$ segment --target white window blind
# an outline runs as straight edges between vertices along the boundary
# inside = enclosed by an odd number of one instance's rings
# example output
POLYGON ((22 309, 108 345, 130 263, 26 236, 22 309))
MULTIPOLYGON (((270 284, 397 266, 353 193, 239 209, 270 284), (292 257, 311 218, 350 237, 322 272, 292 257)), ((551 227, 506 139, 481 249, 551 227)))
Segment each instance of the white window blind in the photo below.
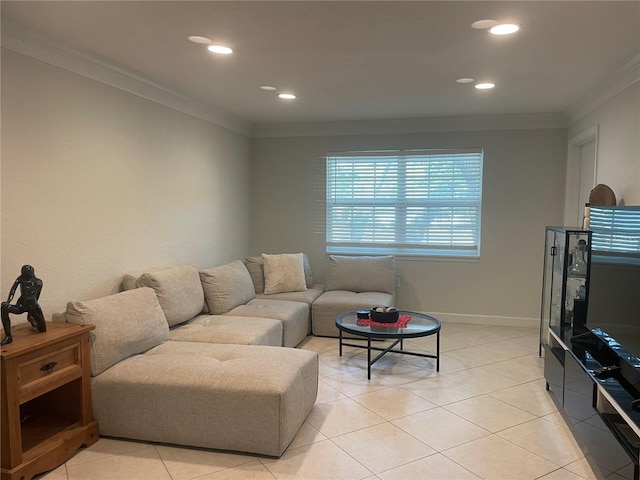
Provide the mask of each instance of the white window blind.
POLYGON ((592 251, 618 253, 635 253, 640 252, 640 207, 592 207, 590 210, 590 220, 589 227, 592 231, 592 251))
POLYGON ((332 155, 326 158, 326 241, 328 253, 419 255, 479 256, 482 185, 482 151, 435 151, 380 153, 353 153, 332 155))

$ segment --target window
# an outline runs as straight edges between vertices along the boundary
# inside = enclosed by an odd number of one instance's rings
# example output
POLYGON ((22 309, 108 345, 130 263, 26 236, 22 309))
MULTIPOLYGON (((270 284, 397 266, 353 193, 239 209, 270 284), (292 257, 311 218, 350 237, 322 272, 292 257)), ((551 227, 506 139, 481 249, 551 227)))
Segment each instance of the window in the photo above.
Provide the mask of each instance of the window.
POLYGON ((605 252, 612 254, 627 254, 640 252, 640 207, 592 207, 590 215, 590 228, 592 231, 592 251, 605 252))
POLYGON ((357 254, 431 255, 478 257, 480 250, 480 230, 482 182, 482 152, 478 150, 466 151, 439 151, 362 153, 358 152, 326 156, 326 247, 328 253, 357 254))

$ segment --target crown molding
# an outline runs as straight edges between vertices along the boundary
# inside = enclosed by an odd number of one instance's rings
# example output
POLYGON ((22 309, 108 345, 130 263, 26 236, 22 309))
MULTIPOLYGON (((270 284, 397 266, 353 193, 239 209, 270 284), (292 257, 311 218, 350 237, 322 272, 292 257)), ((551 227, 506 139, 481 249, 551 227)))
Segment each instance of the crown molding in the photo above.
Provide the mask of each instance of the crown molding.
POLYGON ((513 114, 437 117, 408 119, 357 121, 325 122, 294 123, 280 124, 254 124, 251 134, 252 137, 283 137, 316 136, 361 135, 395 134, 435 132, 476 131, 561 128, 567 127, 567 119, 565 113, 536 113, 532 114, 513 114))
POLYGON ((244 135, 249 135, 251 128, 251 124, 230 113, 209 106, 205 106, 179 93, 96 58, 78 52, 41 37, 17 25, 3 21, 1 43, 3 48, 32 58, 69 71, 127 92, 208 122, 244 135))
POLYGON ((604 80, 595 87, 575 106, 568 111, 569 126, 573 124, 592 112, 602 105, 640 80, 640 55, 638 55, 617 72, 604 80))

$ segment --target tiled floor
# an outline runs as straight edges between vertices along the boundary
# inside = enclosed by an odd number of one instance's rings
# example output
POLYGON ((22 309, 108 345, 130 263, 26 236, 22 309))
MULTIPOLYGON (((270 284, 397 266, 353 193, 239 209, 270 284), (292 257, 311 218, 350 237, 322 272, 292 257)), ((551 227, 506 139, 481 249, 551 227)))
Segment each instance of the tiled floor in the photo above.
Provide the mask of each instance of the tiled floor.
MULTIPOLYGON (((320 354, 320 382, 316 405, 295 439, 281 459, 102 438, 95 445, 78 453, 64 465, 43 477, 47 480, 108 480, 329 479, 399 480, 404 479, 497 479, 581 480, 597 478, 545 389, 541 359, 537 355, 538 329, 454 324, 445 324, 442 330, 441 372, 435 373, 432 359, 389 354, 373 366, 371 381, 366 380, 366 351, 346 346, 343 358, 338 356, 337 339, 309 337, 301 347, 320 354)), ((435 337, 405 341, 405 349, 434 351, 435 337)), ((612 480, 631 478, 627 467, 606 477, 612 480)))

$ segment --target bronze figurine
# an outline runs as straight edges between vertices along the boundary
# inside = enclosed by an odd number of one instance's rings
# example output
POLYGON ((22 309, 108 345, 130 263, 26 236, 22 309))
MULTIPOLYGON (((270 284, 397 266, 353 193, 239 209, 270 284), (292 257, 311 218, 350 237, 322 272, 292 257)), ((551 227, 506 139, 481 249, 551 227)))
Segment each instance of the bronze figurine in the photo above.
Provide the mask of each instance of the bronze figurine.
POLYGON ((24 265, 21 270, 21 274, 15 281, 10 291, 7 301, 1 303, 1 313, 2 325, 5 333, 5 337, 0 343, 3 346, 12 342, 11 325, 9 314, 20 314, 27 313, 27 320, 40 332, 46 332, 46 327, 45 318, 41 308, 38 303, 43 284, 42 280, 35 276, 35 272, 33 267, 29 265, 24 265), (10 304, 18 287, 20 285, 21 294, 15 305, 10 304))

